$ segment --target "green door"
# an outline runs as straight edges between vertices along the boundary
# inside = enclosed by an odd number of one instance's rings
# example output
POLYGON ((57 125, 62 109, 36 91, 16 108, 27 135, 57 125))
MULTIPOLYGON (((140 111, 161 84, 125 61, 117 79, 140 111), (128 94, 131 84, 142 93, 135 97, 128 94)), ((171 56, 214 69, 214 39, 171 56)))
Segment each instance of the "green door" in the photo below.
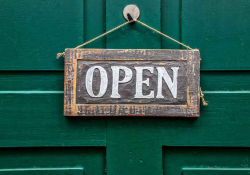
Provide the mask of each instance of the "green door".
MULTIPOLYGON (((250 174, 250 52, 250 0, 244 0, 133 0, 30 0, 16 1, 0 0, 0 141, 0 174, 36 174, 41 175, 45 174, 96 175, 106 174, 111 175, 182 175, 208 175, 217 174, 221 175, 250 174), (64 62, 63 58, 56 59, 56 54, 67 48, 72 48, 105 32, 125 22, 122 13, 124 7, 129 4, 136 4, 141 11, 140 20, 149 25, 194 48, 200 49, 202 58, 201 65, 201 86, 209 105, 205 107, 201 106, 201 117, 196 119, 188 118, 131 118, 127 117, 115 118, 68 118, 63 116, 63 102, 64 62)), ((141 49, 181 49, 181 47, 136 23, 128 25, 104 38, 89 44, 86 48, 141 49)))

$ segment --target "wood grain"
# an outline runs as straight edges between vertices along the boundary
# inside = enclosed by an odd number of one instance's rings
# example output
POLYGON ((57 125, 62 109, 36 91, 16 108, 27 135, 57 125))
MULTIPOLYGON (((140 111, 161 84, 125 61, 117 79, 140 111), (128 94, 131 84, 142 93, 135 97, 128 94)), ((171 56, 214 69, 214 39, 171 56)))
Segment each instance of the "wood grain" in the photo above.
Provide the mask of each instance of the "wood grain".
POLYGON ((228 147, 163 147, 163 175, 173 174, 192 175, 248 175, 250 171, 249 167, 246 164, 246 160, 249 160, 250 156, 250 148, 228 147))
POLYGON ((4 148, 0 149, 0 157, 1 155, 0 164, 0 174, 3 175, 83 175, 87 174, 96 175, 105 175, 105 149, 101 147, 96 147, 92 148, 88 147, 34 147, 32 148, 4 148))
POLYGON ((250 55, 250 35, 248 34, 250 29, 250 10, 249 12, 250 5, 249 0, 238 0, 236 5, 234 0, 205 0, 201 1, 193 0, 183 0, 181 4, 181 17, 180 15, 181 23, 181 31, 182 41, 193 48, 198 48, 201 52, 202 61, 201 64, 201 70, 250 70, 250 60, 247 56, 250 55))
POLYGON ((90 49, 66 49, 65 66, 65 78, 64 101, 64 115, 69 116, 165 116, 172 117, 176 116, 183 117, 199 117, 199 87, 200 81, 199 70, 199 51, 197 50, 188 51, 182 50, 112 50, 90 49), (78 67, 78 60, 99 61, 117 61, 117 62, 125 60, 130 61, 156 61, 160 62, 169 61, 179 62, 184 65, 183 61, 186 61, 186 69, 185 69, 187 77, 187 100, 186 105, 182 105, 144 104, 123 104, 118 102, 118 104, 104 104, 100 103, 90 104, 76 104, 76 98, 78 98, 76 91, 80 87, 76 87, 78 67))
MULTIPOLYGON (((87 174, 99 175, 103 174, 112 175, 130 175, 138 174, 173 175, 186 173, 187 168, 200 168, 209 169, 208 174, 215 174, 219 171, 210 171, 215 168, 236 169, 249 169, 250 126, 249 112, 250 96, 249 48, 250 0, 205 0, 201 1, 193 0, 157 0, 153 1, 142 0, 124 1, 112 0, 49 0, 15 1, 1 0, 0 51, 1 51, 0 78, 0 169, 62 167, 84 166, 87 174), (68 47, 74 47, 124 22, 122 12, 124 7, 131 3, 136 4, 142 12, 139 19, 149 25, 194 48, 200 49, 202 58, 201 65, 201 86, 209 105, 205 107, 201 105, 201 118, 140 118, 136 117, 112 118, 77 118, 63 116, 63 103, 64 59, 55 59, 56 53, 61 52, 68 47)), ((179 45, 160 36, 136 23, 127 26, 103 38, 86 46, 90 48, 131 49, 180 49, 179 45)))
POLYGON ((59 93, 42 91, 11 91, 0 93, 0 116, 1 120, 0 125, 1 130, 0 147, 40 147, 48 145, 52 147, 71 146, 106 146, 106 122, 103 118, 97 119, 86 119, 82 120, 79 118, 69 119, 63 116, 63 90, 59 93))
POLYGON ((0 45, 0 52, 5 56, 1 58, 0 70, 63 70, 63 59, 56 59, 56 54, 69 47, 75 47, 83 42, 84 24, 84 5, 83 0, 66 0, 44 1, 40 0, 26 1, 18 1, 14 3, 7 0, 1 0, 1 11, 0 22, 5 25, 0 25, 0 36, 1 40, 0 45), (70 27, 71 25, 75 27, 70 27))

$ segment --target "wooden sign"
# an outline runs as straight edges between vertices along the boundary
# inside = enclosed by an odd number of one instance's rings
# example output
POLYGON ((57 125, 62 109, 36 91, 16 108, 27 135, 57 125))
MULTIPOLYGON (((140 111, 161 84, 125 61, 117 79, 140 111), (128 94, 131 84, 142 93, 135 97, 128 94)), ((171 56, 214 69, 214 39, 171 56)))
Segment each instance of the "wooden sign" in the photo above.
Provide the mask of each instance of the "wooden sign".
POLYGON ((65 116, 167 116, 172 117, 176 116, 183 117, 199 117, 200 93, 200 75, 199 50, 118 50, 96 49, 66 49, 65 54, 65 76, 64 99, 64 112, 65 116))

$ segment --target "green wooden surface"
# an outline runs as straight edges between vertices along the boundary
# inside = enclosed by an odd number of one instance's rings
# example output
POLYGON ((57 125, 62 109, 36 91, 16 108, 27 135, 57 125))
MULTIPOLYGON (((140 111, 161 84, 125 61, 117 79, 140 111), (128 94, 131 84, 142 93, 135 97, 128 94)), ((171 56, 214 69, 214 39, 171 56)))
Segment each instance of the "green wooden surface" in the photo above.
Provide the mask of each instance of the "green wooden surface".
POLYGON ((43 174, 50 175, 83 175, 84 173, 84 168, 25 168, 27 169, 22 168, 20 169, 1 169, 0 172, 3 175, 37 175, 45 175, 43 174))
POLYGON ((249 91, 250 89, 250 71, 207 71, 209 72, 206 71, 202 72, 201 73, 201 86, 203 91, 249 91))
MULTIPOLYGON (((88 41, 100 35, 105 32, 106 27, 105 22, 106 17, 105 16, 105 0, 86 0, 82 1, 84 2, 84 33, 83 31, 84 37, 84 41, 88 41)), ((105 48, 105 37, 100 39, 99 40, 89 44, 84 47, 85 48, 105 48)))
POLYGON ((29 72, 31 71, 0 71, 0 90, 3 91, 63 91, 64 87, 64 72, 60 71, 35 71, 29 72))
MULTIPOLYGON (((85 174, 105 174, 109 175, 126 174, 172 175, 191 174, 241 174, 248 173, 249 166, 250 128, 249 110, 250 106, 250 63, 248 57, 249 53, 250 5, 250 0, 206 0, 202 1, 188 0, 158 0, 154 1, 136 0, 98 0, 94 1, 88 0, 58 0, 12 1, 0 0, 1 7, 0 24, 0 48, 1 54, 0 63, 0 170, 30 168, 67 168, 84 167, 85 174), (68 47, 74 47, 92 38, 125 22, 122 11, 126 4, 137 4, 141 12, 139 20, 183 42, 193 48, 200 48, 202 57, 201 66, 201 87, 210 106, 205 107, 201 106, 201 117, 196 119, 170 118, 81 118, 67 118, 63 116, 63 59, 55 59, 56 54, 68 47)), ((86 47, 91 48, 138 49, 142 48, 155 49, 177 49, 182 47, 138 24, 131 24, 103 38, 92 43, 86 47)))
POLYGON ((20 92, 13 91, 11 92, 5 92, 0 95, 0 110, 1 118, 0 127, 1 129, 0 146, 5 147, 50 146, 106 146, 106 123, 105 119, 91 119, 69 118, 63 116, 63 92, 43 92, 45 93, 37 92, 22 91, 20 92))
MULTIPOLYGON (((158 140, 157 133, 153 133, 149 132, 156 129, 147 127, 151 125, 151 123, 144 120, 133 118, 135 119, 107 119, 107 171, 109 175, 126 174, 161 174, 162 170, 161 157, 161 146, 158 140), (149 134, 150 136, 146 139, 149 134)), ((141 14, 139 20, 144 22, 159 30, 161 29, 161 7, 160 0, 156 0, 152 3, 151 1, 133 0, 125 0, 121 1, 117 0, 106 0, 106 22, 107 30, 115 27, 125 21, 122 14, 123 8, 128 4, 136 4, 140 9, 141 14)), ((106 44, 107 48, 122 49, 120 48, 130 49, 141 48, 156 49, 161 48, 161 37, 155 34, 151 31, 137 23, 134 23, 107 37, 106 44)))
MULTIPOLYGON (((0 163, 0 174, 2 174, 1 170, 12 169, 31 169, 33 170, 39 168, 43 169, 46 168, 51 168, 55 169, 64 168, 71 168, 71 169, 75 168, 84 167, 84 173, 86 174, 100 175, 105 173, 105 148, 98 148, 76 147, 66 147, 62 148, 54 147, 56 148, 49 147, 51 148, 45 147, 38 147, 36 148, 0 148, 0 155, 1 156, 0 163)), ((45 172, 40 174, 53 174, 52 169, 51 171, 45 172)))
POLYGON ((220 175, 249 175, 250 171, 250 169, 248 168, 183 168, 183 175, 215 175, 213 174, 220 175))
POLYGON ((83 42, 83 0, 65 0, 61 1, 57 0, 52 1, 44 0, 36 0, 30 1, 28 0, 11 2, 7 0, 0 0, 1 10, 0 22, 1 20, 0 35, 1 40, 0 45, 0 51, 3 56, 1 59, 0 70, 63 70, 63 59, 55 59, 58 52, 63 52, 66 47, 75 47, 83 42))
POLYGON ((197 119, 185 120, 184 118, 174 119, 169 119, 163 120, 157 125, 161 125, 160 128, 162 135, 162 144, 166 146, 227 146, 250 147, 250 139, 249 135, 250 131, 249 109, 250 95, 249 91, 245 92, 227 92, 205 93, 206 100, 209 101, 209 106, 201 107, 201 117, 197 119))
MULTIPOLYGON (((109 30, 125 22, 126 22, 123 16, 123 10, 126 5, 131 4, 135 4, 139 7, 141 15, 138 19, 146 23, 159 30, 161 29, 161 5, 160 0, 156 0, 152 3, 151 1, 133 0, 125 0, 121 1, 117 0, 106 0, 106 30, 109 30)), ((114 32, 110 35, 107 36, 106 47, 112 49, 156 49, 161 48, 161 38, 158 34, 153 34, 152 31, 137 23, 133 23, 129 26, 125 26, 118 31, 114 32)))
POLYGON ((249 0, 237 0, 237 2, 233 0, 205 0, 201 1, 193 0, 182 0, 181 20, 182 30, 181 34, 182 36, 182 41, 191 47, 200 49, 202 58, 201 70, 250 70, 250 61, 247 56, 250 52, 249 48, 250 44, 250 35, 248 34, 250 29, 250 10, 249 12, 250 5, 249 0))
MULTIPOLYGON (((181 40, 181 29, 180 20, 181 20, 180 16, 180 12, 181 6, 180 7, 181 1, 179 0, 162 0, 161 7, 161 31, 165 34, 166 34, 175 39, 179 41, 181 40)), ((179 49, 181 48, 180 45, 166 38, 162 37, 162 48, 165 49, 179 49)))
POLYGON ((199 173, 203 175, 213 174, 214 175, 223 175, 223 173, 219 174, 218 169, 224 168, 224 172, 227 167, 227 174, 232 174, 243 175, 249 172, 249 163, 248 161, 250 157, 250 148, 241 148, 237 147, 233 148, 221 147, 214 147, 210 148, 206 147, 163 147, 163 160, 164 164, 163 169, 164 174, 169 174, 198 175, 199 173), (234 171, 238 170, 238 172, 234 171), (214 169, 214 171, 211 170, 214 169), (248 171, 245 170, 248 169, 248 171), (231 172, 230 170, 231 167, 231 172))

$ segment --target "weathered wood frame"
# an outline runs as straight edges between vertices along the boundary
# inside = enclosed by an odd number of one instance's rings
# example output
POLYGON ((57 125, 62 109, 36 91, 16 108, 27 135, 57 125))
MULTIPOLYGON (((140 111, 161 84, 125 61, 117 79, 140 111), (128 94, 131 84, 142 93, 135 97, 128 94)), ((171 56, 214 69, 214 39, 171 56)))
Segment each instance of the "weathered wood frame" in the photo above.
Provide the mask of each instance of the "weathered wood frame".
POLYGON ((199 50, 150 50, 140 49, 136 50, 108 49, 66 49, 65 52, 64 98, 64 115, 67 116, 151 116, 174 117, 199 117, 200 113, 200 69, 199 50), (76 90, 77 60, 89 60, 122 61, 129 61, 133 60, 142 61, 187 61, 187 105, 172 105, 142 104, 76 104, 76 90))

